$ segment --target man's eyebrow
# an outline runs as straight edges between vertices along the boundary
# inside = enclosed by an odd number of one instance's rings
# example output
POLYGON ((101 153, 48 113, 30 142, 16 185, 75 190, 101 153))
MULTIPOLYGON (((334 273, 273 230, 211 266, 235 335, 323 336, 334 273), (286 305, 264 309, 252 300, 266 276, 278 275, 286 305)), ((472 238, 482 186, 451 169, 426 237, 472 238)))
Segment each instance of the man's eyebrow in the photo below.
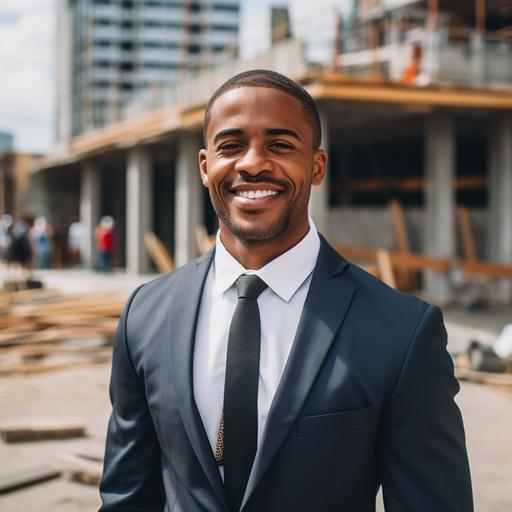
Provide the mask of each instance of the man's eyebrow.
POLYGON ((213 141, 214 145, 220 139, 227 136, 238 135, 243 135, 243 131, 242 129, 234 128, 229 128, 219 131, 215 136, 213 141))
POLYGON ((292 130, 284 128, 270 128, 272 129, 267 129, 265 132, 266 135, 288 135, 293 137, 300 141, 301 141, 301 138, 298 133, 292 130))

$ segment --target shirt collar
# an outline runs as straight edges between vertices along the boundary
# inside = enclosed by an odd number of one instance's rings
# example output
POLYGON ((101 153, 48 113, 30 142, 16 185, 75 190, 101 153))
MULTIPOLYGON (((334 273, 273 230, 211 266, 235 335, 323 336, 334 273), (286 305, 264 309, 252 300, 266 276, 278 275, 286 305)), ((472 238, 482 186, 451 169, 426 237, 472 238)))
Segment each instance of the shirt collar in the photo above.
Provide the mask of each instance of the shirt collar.
POLYGON ((260 269, 256 270, 245 269, 227 250, 220 239, 220 232, 217 233, 214 266, 215 276, 213 290, 214 295, 220 295, 230 288, 241 274, 257 274, 281 299, 288 302, 300 286, 312 272, 315 267, 320 247, 320 241, 318 233, 311 217, 309 221, 310 229, 304 238, 289 250, 273 260, 260 269))

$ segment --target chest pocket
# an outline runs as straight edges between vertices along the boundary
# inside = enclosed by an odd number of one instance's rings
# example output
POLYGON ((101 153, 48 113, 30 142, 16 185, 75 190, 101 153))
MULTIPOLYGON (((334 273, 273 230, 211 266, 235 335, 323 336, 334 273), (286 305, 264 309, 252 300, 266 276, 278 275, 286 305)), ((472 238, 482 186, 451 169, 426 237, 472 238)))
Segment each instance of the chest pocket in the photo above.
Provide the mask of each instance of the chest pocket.
POLYGON ((374 407, 370 406, 362 409, 348 410, 318 415, 304 416, 299 418, 296 429, 297 436, 302 437, 332 434, 345 430, 356 430, 369 428, 372 421, 374 407))

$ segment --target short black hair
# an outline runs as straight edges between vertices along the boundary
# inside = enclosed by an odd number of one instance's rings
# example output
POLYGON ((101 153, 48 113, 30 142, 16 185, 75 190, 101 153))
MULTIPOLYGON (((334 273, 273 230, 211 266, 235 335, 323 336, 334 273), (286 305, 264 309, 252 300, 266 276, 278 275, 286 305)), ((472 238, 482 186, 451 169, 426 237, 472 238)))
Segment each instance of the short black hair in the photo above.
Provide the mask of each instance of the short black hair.
POLYGON ((287 77, 274 71, 262 69, 256 69, 243 72, 234 76, 220 86, 213 94, 209 100, 204 114, 203 123, 203 137, 205 148, 207 144, 206 132, 210 121, 212 108, 216 100, 225 93, 233 89, 244 87, 261 87, 277 89, 299 100, 302 104, 306 118, 309 122, 313 135, 313 145, 315 150, 320 147, 321 139, 321 127, 318 109, 315 102, 308 92, 299 84, 287 77))

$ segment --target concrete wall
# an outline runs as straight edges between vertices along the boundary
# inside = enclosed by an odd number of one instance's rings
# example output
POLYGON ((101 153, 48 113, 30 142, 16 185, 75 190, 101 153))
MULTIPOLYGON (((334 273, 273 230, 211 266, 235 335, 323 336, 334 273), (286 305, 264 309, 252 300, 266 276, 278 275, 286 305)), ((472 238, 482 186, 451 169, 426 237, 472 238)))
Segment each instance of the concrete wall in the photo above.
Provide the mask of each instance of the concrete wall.
MULTIPOLYGON (((368 207, 355 208, 344 207, 329 209, 329 220, 330 242, 346 245, 355 245, 376 248, 392 249, 395 247, 394 238, 393 222, 388 208, 368 207)), ((404 212, 406 227, 412 252, 425 252, 423 239, 424 219, 424 211, 420 208, 405 208, 404 212)), ((487 257, 487 213, 485 209, 471 209, 469 213, 478 257, 483 259, 487 257)), ((459 239, 457 255, 462 255, 460 241, 459 239)))

